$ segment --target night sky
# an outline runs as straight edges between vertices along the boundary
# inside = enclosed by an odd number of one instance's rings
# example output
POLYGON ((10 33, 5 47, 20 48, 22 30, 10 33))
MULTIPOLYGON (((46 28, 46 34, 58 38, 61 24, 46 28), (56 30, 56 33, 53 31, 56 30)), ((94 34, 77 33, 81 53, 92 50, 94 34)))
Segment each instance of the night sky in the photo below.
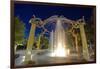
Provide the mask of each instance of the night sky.
MULTIPOLYGON (((28 37, 31 24, 30 25, 29 21, 33 14, 34 15, 37 17, 42 19, 43 20, 51 16, 56 15, 60 15, 58 16, 63 15, 67 18, 72 20, 76 20, 82 18, 82 16, 84 16, 86 21, 90 19, 92 15, 93 11, 93 8, 89 8, 88 6, 88 8, 76 7, 67 7, 55 6, 45 5, 47 6, 43 5, 29 4, 21 4, 15 3, 14 8, 14 16, 19 17, 25 24, 26 29, 25 30, 25 38, 27 38, 28 37)), ((38 28, 36 34, 40 33, 41 32, 41 28, 38 28)), ((49 26, 48 29, 50 28, 49 26)))

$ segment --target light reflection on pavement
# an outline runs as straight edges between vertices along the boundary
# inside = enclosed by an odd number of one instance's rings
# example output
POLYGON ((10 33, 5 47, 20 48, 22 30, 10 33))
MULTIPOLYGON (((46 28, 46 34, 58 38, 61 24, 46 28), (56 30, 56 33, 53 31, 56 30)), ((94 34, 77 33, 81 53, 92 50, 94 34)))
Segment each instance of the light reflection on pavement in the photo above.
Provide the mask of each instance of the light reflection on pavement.
MULTIPOLYGON (((33 57, 32 56, 33 61, 35 61, 35 64, 33 65, 43 65, 50 64, 59 63, 57 64, 61 63, 59 64, 63 63, 67 63, 80 62, 84 61, 83 58, 79 59, 77 55, 77 54, 70 55, 67 57, 51 57, 50 54, 51 54, 49 50, 43 50, 40 52, 36 50, 34 50, 32 51, 33 55, 32 53, 33 57)), ((19 57, 15 59, 15 65, 18 66, 24 65, 23 60, 24 62, 25 54, 25 50, 21 50, 16 53, 21 55, 19 57)))

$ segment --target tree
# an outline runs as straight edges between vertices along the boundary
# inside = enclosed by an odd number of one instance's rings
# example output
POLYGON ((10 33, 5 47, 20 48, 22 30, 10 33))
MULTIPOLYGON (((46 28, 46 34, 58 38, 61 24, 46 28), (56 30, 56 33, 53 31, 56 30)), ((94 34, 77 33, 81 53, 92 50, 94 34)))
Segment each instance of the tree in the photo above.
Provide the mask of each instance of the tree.
POLYGON ((17 17, 16 16, 14 20, 15 24, 15 43, 18 44, 22 43, 24 40, 24 36, 25 24, 17 17))
POLYGON ((85 32, 87 37, 88 43, 90 42, 94 43, 92 42, 96 42, 94 40, 95 31, 94 33, 95 29, 95 25, 94 25, 92 17, 90 19, 85 26, 85 32))
POLYGON ((17 17, 14 18, 15 28, 15 52, 18 44, 22 44, 22 43, 24 40, 24 36, 25 24, 17 17))
POLYGON ((49 41, 47 37, 43 35, 41 38, 40 44, 42 49, 48 49, 49 41))

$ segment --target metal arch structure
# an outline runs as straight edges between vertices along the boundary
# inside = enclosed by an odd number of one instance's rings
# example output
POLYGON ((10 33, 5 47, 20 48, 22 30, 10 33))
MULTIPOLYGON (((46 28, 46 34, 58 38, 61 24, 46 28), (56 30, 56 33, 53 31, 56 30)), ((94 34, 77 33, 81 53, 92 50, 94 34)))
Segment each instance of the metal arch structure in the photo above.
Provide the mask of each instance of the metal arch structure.
MULTIPOLYGON (((78 21, 71 20, 63 16, 53 15, 55 16, 52 16, 44 20, 44 21, 39 18, 34 17, 36 18, 31 18, 29 22, 31 23, 31 27, 29 36, 27 44, 27 48, 25 58, 26 58, 25 61, 30 61, 31 60, 30 56, 31 57, 32 46, 34 42, 34 34, 36 26, 41 27, 44 29, 44 32, 48 30, 45 30, 45 29, 44 25, 51 22, 51 23, 54 22, 56 23, 57 19, 60 19, 61 21, 61 22, 69 24, 72 26, 70 30, 70 32, 73 32, 73 30, 79 28, 81 36, 83 51, 83 57, 87 60, 89 60, 89 54, 88 50, 86 37, 84 28, 85 22, 84 18, 77 20, 78 21)), ((76 39, 77 42, 77 37, 78 39, 77 35, 75 35, 76 39)), ((34 61, 33 59, 32 61, 34 61)))
MULTIPOLYGON (((71 25, 72 26, 70 30, 70 31, 75 38, 76 48, 78 53, 78 42, 77 38, 78 40, 77 34, 74 34, 73 30, 78 29, 80 30, 81 40, 82 42, 83 54, 82 54, 85 59, 88 60, 89 60, 90 56, 89 58, 89 53, 88 49, 86 36, 84 28, 85 23, 86 25, 85 20, 83 15, 82 19, 78 19, 77 21, 71 20, 63 16, 58 17, 57 15, 53 16, 52 16, 45 20, 44 23, 45 25, 46 23, 57 21, 55 20, 60 19, 62 23, 63 23, 63 22, 71 25)), ((56 23, 57 22, 55 22, 55 23, 56 23)))
POLYGON ((52 16, 44 20, 44 24, 51 22, 56 22, 57 20, 58 19, 59 19, 65 23, 72 24, 76 22, 73 20, 71 20, 63 16, 59 16, 59 18, 57 15, 53 15, 55 16, 52 16))

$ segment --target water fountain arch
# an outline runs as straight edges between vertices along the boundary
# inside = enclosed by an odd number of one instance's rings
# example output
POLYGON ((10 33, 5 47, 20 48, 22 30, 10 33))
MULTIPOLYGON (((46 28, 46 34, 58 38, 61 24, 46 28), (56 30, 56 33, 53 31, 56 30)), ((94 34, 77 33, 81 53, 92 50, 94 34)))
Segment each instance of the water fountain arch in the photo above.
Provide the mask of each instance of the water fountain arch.
MULTIPOLYGON (((39 21, 41 25, 42 28, 43 26, 44 30, 45 33, 45 27, 44 26, 49 23, 55 23, 56 27, 55 30, 50 31, 50 43, 51 55, 55 57, 68 57, 66 56, 70 55, 70 51, 72 50, 67 48, 71 46, 71 43, 69 42, 70 40, 69 41, 70 37, 69 39, 70 35, 72 37, 72 41, 71 42, 72 42, 72 46, 75 47, 76 52, 77 50, 78 58, 82 53, 82 57, 83 55, 84 59, 89 60, 89 56, 87 44, 85 32, 84 28, 85 22, 84 18, 77 20, 78 21, 71 20, 63 16, 59 16, 56 15, 52 16, 48 18, 43 21, 41 21, 43 20, 39 21), (81 38, 81 45, 82 51, 80 54, 79 51, 80 53, 79 49, 79 45, 78 38, 81 38), (66 24, 68 25, 67 28, 63 28, 65 27, 61 24, 66 24), (81 30, 79 31, 81 32, 77 32, 77 29, 81 30), (77 36, 80 35, 80 37, 77 36)), ((30 31, 31 37, 29 36, 30 39, 29 38, 28 43, 33 43, 33 42, 29 41, 32 40, 31 36, 35 34, 31 32, 33 31, 30 31)), ((35 31, 35 23, 34 23, 35 21, 32 22, 32 26, 31 30, 34 29, 35 31)), ((27 59, 29 56, 26 55, 27 59)), ((30 47, 28 46, 31 44, 27 45, 27 47, 30 47)), ((32 19, 35 20, 35 19, 36 18, 32 19)), ((27 49, 28 51, 30 50, 28 49, 27 49)))
POLYGON ((75 21, 68 19, 67 18, 63 16, 59 16, 59 17, 56 15, 50 17, 44 21, 45 24, 44 25, 48 23, 52 23, 55 22, 56 23, 55 26, 56 24, 55 28, 56 26, 55 30, 52 30, 50 36, 50 43, 51 53, 52 51, 51 56, 58 57, 56 56, 62 57, 66 57, 69 53, 70 49, 68 49, 68 47, 70 44, 68 42, 67 36, 68 37, 66 34, 67 34, 66 31, 67 30, 68 30, 71 26, 72 28, 72 25, 75 21), (67 28, 68 29, 65 29, 66 27, 63 26, 63 24, 67 24, 67 28))

